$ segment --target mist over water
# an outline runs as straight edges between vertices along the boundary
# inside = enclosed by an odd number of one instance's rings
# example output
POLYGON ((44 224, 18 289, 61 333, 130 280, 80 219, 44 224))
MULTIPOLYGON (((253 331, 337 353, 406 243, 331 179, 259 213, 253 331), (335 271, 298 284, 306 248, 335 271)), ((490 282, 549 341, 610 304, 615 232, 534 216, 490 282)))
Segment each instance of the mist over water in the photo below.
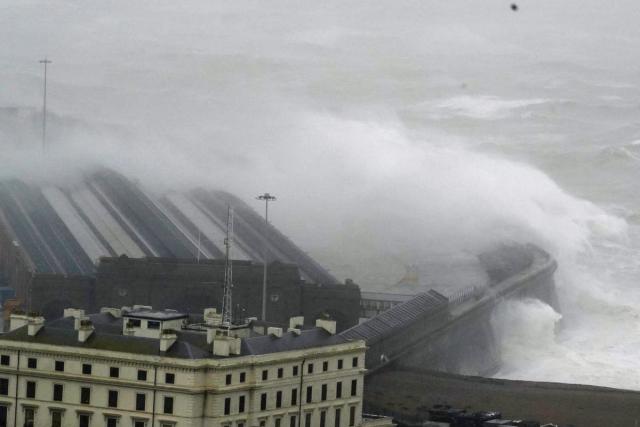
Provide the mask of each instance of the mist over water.
POLYGON ((156 192, 199 186, 228 189, 246 200, 267 190, 280 198, 273 208, 273 222, 339 277, 351 277, 364 286, 381 287, 399 280, 406 265, 477 251, 503 241, 534 242, 554 254, 561 265, 557 276, 562 316, 537 300, 506 303, 494 316, 504 356, 503 377, 587 383, 640 389, 640 379, 628 374, 638 369, 640 310, 640 198, 635 185, 640 180, 640 66, 638 62, 640 6, 636 2, 556 1, 521 2, 517 14, 504 1, 434 1, 315 3, 241 1, 232 3, 148 1, 133 2, 105 1, 90 7, 74 1, 6 0, 0 8, 0 144, 3 149, 0 176, 68 183, 96 165, 111 166, 156 192), (42 71, 37 61, 47 54, 54 61, 49 70, 48 150, 44 159, 40 149, 42 71))

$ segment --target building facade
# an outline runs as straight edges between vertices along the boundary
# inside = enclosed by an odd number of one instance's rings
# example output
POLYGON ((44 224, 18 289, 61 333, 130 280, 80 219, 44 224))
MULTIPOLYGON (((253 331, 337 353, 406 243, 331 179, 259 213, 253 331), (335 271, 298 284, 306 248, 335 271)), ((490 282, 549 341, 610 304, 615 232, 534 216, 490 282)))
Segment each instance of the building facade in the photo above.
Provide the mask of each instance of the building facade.
POLYGON ((78 310, 67 310, 64 318, 46 324, 42 318, 19 314, 12 315, 11 331, 0 337, 0 426, 111 427, 350 427, 366 425, 391 425, 388 421, 372 420, 370 424, 362 416, 362 406, 365 346, 363 341, 350 341, 335 333, 335 322, 318 321, 317 327, 308 330, 269 328, 269 335, 257 336, 249 329, 230 333, 214 326, 219 317, 213 310, 206 312, 204 324, 189 327, 187 316, 171 311, 153 311, 149 306, 127 311, 111 309, 89 316, 78 310))

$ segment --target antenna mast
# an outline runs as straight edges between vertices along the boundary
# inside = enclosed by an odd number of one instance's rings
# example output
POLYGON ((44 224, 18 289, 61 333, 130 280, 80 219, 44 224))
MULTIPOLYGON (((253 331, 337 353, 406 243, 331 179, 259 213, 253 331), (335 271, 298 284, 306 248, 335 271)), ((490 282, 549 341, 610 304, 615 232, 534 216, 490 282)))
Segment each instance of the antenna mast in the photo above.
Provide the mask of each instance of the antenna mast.
POLYGON ((232 271, 231 250, 233 239, 233 228, 234 212, 232 207, 228 205, 228 212, 226 236, 224 241, 225 247, 225 276, 223 300, 222 311, 222 326, 229 329, 232 323, 232 290, 233 284, 232 271))

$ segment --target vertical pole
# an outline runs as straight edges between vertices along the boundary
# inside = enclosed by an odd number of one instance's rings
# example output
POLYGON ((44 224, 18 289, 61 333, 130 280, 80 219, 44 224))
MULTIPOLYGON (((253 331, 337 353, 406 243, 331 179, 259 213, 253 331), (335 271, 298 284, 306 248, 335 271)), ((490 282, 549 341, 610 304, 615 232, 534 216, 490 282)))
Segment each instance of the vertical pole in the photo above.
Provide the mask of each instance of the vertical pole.
POLYGON ((42 151, 44 155, 46 148, 46 132, 47 110, 47 65, 52 62, 45 57, 45 59, 38 61, 44 65, 44 78, 43 101, 43 111, 42 134, 42 151))
POLYGON ((262 320, 266 322, 267 319, 266 314, 267 285, 267 243, 268 221, 268 207, 269 199, 265 197, 265 220, 263 234, 263 272, 262 295, 262 305, 261 316, 262 320))
POLYGON ((267 261, 268 263, 267 254, 268 250, 267 245, 268 221, 268 205, 270 201, 275 201, 276 197, 268 193, 264 193, 264 194, 256 197, 257 200, 265 200, 265 219, 263 233, 263 273, 262 296, 262 322, 267 320, 266 314, 267 300, 267 261))

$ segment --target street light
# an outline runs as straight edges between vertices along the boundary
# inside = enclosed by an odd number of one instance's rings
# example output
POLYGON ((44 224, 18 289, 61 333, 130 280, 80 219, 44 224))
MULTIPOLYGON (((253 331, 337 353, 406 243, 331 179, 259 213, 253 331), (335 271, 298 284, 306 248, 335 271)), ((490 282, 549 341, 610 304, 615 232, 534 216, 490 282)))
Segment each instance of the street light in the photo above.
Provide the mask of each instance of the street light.
POLYGON ((262 304, 262 321, 266 321, 267 282, 267 244, 268 222, 268 207, 270 201, 275 201, 276 197, 268 193, 265 193, 256 197, 257 200, 263 200, 265 203, 265 221, 263 231, 263 269, 262 304))
POLYGON ((46 129, 47 107, 47 65, 53 62, 45 58, 38 62, 44 65, 44 79, 43 102, 43 113, 42 134, 42 150, 44 154, 46 147, 46 129))

